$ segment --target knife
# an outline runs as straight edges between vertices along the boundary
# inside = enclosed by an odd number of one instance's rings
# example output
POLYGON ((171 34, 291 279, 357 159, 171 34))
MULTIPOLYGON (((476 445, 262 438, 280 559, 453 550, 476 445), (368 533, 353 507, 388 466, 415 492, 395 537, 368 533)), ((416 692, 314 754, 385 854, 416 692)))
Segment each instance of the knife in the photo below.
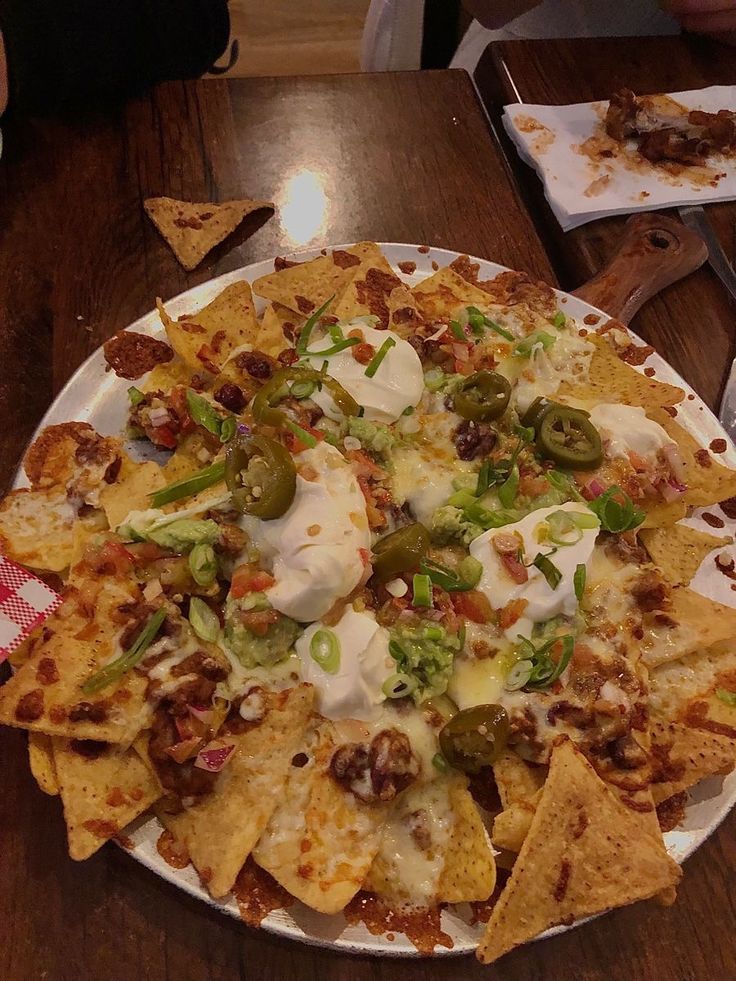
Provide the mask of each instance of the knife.
MULTIPOLYGON (((684 224, 698 233, 707 245, 709 261, 713 269, 733 299, 736 300, 736 273, 728 259, 702 206, 683 206, 678 209, 680 217, 684 224)), ((721 423, 732 439, 736 442, 736 357, 732 363, 724 390, 718 415, 721 423)))

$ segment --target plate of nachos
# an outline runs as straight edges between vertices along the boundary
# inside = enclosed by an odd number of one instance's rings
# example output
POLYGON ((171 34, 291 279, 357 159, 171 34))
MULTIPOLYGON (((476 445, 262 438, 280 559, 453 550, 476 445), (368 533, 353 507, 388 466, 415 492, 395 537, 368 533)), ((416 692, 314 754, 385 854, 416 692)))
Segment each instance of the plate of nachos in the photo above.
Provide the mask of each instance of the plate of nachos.
POLYGON ((365 953, 401 956, 471 952, 487 964, 527 941, 638 900, 673 903, 683 861, 717 825, 736 799, 736 581, 733 542, 736 453, 710 411, 665 361, 620 323, 578 299, 485 260, 417 246, 366 242, 257 263, 189 290, 114 336, 79 369, 48 412, 0 509, 0 552, 58 588, 62 602, 10 656, 14 675, 0 690, 0 723, 28 730, 30 767, 43 792, 61 797, 71 859, 84 860, 112 839, 168 881, 245 922, 305 942, 365 953))

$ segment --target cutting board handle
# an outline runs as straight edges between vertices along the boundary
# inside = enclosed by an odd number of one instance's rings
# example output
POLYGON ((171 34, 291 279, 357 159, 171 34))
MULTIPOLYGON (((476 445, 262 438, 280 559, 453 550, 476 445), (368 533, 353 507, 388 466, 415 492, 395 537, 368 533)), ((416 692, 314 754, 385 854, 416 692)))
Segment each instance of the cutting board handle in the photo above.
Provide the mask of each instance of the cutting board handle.
POLYGON ((615 253, 604 268, 589 281, 574 291, 575 295, 627 325, 645 302, 663 289, 697 269, 707 260, 708 249, 698 234, 678 221, 659 214, 643 214, 630 217, 626 224, 623 237, 615 253))

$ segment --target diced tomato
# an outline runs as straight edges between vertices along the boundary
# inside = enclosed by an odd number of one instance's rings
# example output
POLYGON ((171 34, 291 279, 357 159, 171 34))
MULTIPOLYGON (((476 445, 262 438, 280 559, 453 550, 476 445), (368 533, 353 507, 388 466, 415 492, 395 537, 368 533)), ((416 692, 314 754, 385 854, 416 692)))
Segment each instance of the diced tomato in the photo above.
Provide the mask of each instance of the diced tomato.
POLYGON ((245 627, 257 636, 265 636, 270 626, 279 620, 280 615, 277 610, 249 611, 240 615, 240 619, 245 627))
POLYGON ((101 549, 99 555, 99 559, 101 563, 112 563, 116 572, 124 572, 130 569, 134 561, 134 557, 120 542, 108 540, 104 544, 101 549))
POLYGON ((368 365, 375 355, 376 352, 374 346, 366 342, 362 342, 352 346, 351 351, 352 356, 359 364, 368 365))
POLYGON ((196 737, 192 737, 181 741, 166 749, 167 754, 178 763, 182 764, 188 759, 196 755, 203 742, 202 738, 196 737))
POLYGON ((167 425, 152 428, 148 433, 150 439, 155 445, 170 449, 175 449, 177 445, 177 439, 175 434, 171 428, 167 425))
POLYGON ((645 472, 651 468, 648 461, 639 454, 634 451, 629 451, 628 455, 631 465, 639 472, 645 472))
MULTIPOLYGON (((300 453, 309 447, 294 433, 288 430, 281 435, 286 447, 292 454, 300 453)), ((302 428, 319 442, 324 440, 324 433, 308 425, 304 425, 300 424, 302 428)))
POLYGON ((493 618, 493 610, 488 600, 484 594, 476 590, 453 593, 452 599, 455 610, 458 614, 476 623, 483 624, 491 622, 493 618))
POLYGON ((498 625, 503 631, 514 625, 521 617, 528 604, 527 599, 516 599, 512 600, 498 612, 498 625))
POLYGON ((366 453, 361 450, 352 450, 347 454, 348 458, 356 465, 355 470, 358 476, 369 477, 382 478, 386 476, 386 471, 376 464, 366 453))
POLYGON ((186 394, 186 389, 182 386, 175 386, 170 393, 170 400, 171 406, 174 410, 179 421, 180 434, 188 434, 195 430, 196 425, 190 414, 186 394))
POLYGON ((499 556, 502 565, 514 582, 518 584, 522 584, 528 581, 528 570, 520 560, 517 554, 512 554, 508 553, 499 556))
POLYGON ((363 564, 364 568, 371 565, 371 558, 369 550, 364 548, 359 548, 358 550, 360 558, 363 564))
POLYGON ((162 548, 154 543, 150 542, 143 542, 141 543, 134 543, 126 547, 136 565, 144 565, 150 562, 158 560, 166 554, 162 548))
POLYGON ((237 599, 251 592, 263 592, 275 583, 274 577, 268 573, 251 565, 238 566, 233 575, 230 593, 232 597, 237 599))

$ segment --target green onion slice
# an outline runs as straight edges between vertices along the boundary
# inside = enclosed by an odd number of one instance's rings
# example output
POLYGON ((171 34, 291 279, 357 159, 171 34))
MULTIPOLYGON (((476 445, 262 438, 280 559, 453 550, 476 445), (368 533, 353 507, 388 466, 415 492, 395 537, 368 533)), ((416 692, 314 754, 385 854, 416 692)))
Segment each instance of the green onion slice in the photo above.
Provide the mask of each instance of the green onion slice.
MULTIPOLYGON (((547 536, 548 540, 557 546, 566 547, 577 544, 583 537, 583 529, 575 519, 572 512, 559 510, 549 515, 546 521, 548 527, 547 536)), ((590 515, 593 520, 597 526, 594 516, 590 515)))
POLYGON ((586 583, 587 575, 586 567, 584 563, 580 563, 576 567, 573 579, 575 594, 579 604, 582 600, 586 583))
POLYGON ((416 607, 429 607, 433 606, 432 581, 429 574, 419 573, 413 576, 413 596, 412 605, 416 607))
POLYGON ((135 407, 141 403, 145 398, 145 394, 135 386, 132 386, 128 388, 127 392, 131 406, 135 407))
POLYGON ((508 673, 505 683, 505 687, 507 691, 515 691, 524 687, 528 682, 531 676, 534 665, 532 660, 527 659, 523 659, 516 662, 508 673))
POLYGON ((563 312, 558 310, 555 314, 551 319, 551 323, 556 329, 561 329, 565 326, 566 322, 566 317, 563 312))
POLYGON ((545 351, 551 347, 557 339, 552 335, 544 331, 540 331, 532 335, 517 343, 512 353, 514 357, 526 358, 530 357, 535 346, 540 345, 545 351))
POLYGON ((437 752, 432 758, 432 765, 441 773, 446 773, 449 769, 449 765, 447 761, 441 753, 437 752))
POLYGON ((334 294, 308 318, 301 331, 295 348, 298 355, 303 356, 307 355, 307 348, 312 331, 330 304, 335 298, 334 294))
POLYGON ((217 615, 206 602, 199 597, 191 597, 189 609, 189 621, 196 635, 203 640, 210 642, 216 642, 220 632, 220 623, 217 615))
POLYGON ((475 324, 479 323, 478 318, 481 318, 483 326, 494 331, 506 340, 510 342, 515 342, 515 336, 506 330, 483 314, 475 307, 468 307, 467 310, 469 321, 475 333, 475 324))
POLYGON ((341 656, 341 649, 338 637, 331 629, 320 629, 315 632, 310 642, 310 656, 327 674, 336 674, 340 668, 341 656))
POLYGON ((159 630, 166 616, 166 608, 160 608, 151 617, 129 649, 89 678, 82 686, 82 691, 86 694, 94 694, 113 683, 134 667, 141 661, 146 650, 151 644, 159 630))
POLYGON ((298 400, 302 400, 310 397, 317 390, 317 384, 313 381, 297 381, 292 384, 290 391, 291 396, 298 400))
POLYGON ((186 396, 189 412, 194 422, 201 426, 214 435, 219 437, 223 420, 213 407, 209 401, 191 389, 187 389, 186 396))
POLYGON ((551 589, 555 590, 558 586, 562 578, 561 572, 553 562, 545 555, 538 553, 535 557, 532 564, 542 573, 551 589))
POLYGON ((423 559, 420 564, 420 571, 429 577, 432 583, 450 592, 465 591, 475 588, 481 578, 483 566, 478 560, 471 556, 467 556, 459 564, 456 571, 431 559, 423 559))
POLYGON ((498 494, 500 502, 504 508, 510 508, 516 499, 519 487, 520 477, 518 465, 514 463, 506 480, 498 489, 498 494))
POLYGON ((449 326, 451 332, 457 340, 464 343, 468 341, 466 336, 462 326, 457 320, 451 320, 449 326))
POLYGON ((722 702, 731 707, 736 707, 736 692, 731 691, 723 688, 719 688, 715 691, 717 696, 722 702))
POLYGON ((393 337, 388 337, 382 344, 367 366, 365 372, 366 377, 373 377, 391 348, 395 346, 396 342, 393 337))
POLYGON ((151 506, 156 509, 177 500, 191 496, 223 480, 225 472, 225 461, 221 460, 190 476, 168 485, 150 495, 151 506))
POLYGON ((229 416, 222 420, 220 431, 220 442, 224 444, 230 441, 236 433, 237 427, 237 419, 233 416, 229 416))
POLYGON ((216 578, 218 569, 217 560, 213 547, 209 544, 201 543, 194 546, 189 555, 189 566, 192 577, 197 584, 204 587, 211 585, 216 578))
POLYGON ((383 683, 382 690, 384 695, 388 698, 394 699, 406 697, 412 693, 418 685, 416 679, 407 674, 398 672, 392 675, 383 683))

